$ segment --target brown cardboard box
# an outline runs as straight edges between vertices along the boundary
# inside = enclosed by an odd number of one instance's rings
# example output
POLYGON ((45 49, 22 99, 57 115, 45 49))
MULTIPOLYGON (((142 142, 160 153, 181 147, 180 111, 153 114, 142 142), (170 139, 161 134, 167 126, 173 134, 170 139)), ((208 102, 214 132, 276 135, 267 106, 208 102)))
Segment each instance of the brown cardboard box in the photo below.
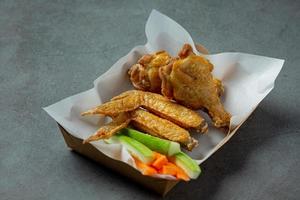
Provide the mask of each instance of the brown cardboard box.
POLYGON ((138 171, 129 165, 125 163, 108 157, 99 151, 94 147, 90 144, 83 144, 82 142, 83 140, 75 137, 68 133, 62 126, 58 124, 60 130, 68 147, 77 152, 115 171, 123 175, 128 177, 149 189, 150 189, 163 196, 167 194, 179 181, 173 181, 155 178, 143 175, 138 171))

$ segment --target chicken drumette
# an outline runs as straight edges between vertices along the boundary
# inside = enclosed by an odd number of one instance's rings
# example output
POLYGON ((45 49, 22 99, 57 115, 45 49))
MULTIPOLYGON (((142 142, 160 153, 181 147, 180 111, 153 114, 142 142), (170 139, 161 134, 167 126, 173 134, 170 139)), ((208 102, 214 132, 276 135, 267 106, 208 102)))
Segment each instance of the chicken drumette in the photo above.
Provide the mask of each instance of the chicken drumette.
POLYGON ((193 109, 202 109, 209 114, 216 127, 228 127, 230 122, 230 115, 224 108, 219 97, 223 91, 223 87, 221 81, 213 77, 211 73, 213 69, 213 65, 206 59, 204 57, 195 55, 192 50, 191 46, 186 44, 180 52, 179 57, 169 64, 160 68, 160 77, 162 81, 162 94, 167 97, 175 100, 179 103, 193 109))
POLYGON ((140 58, 137 64, 133 65, 128 72, 129 76, 130 74, 130 79, 135 88, 141 90, 153 92, 160 93, 161 87, 161 80, 159 76, 159 68, 162 66, 166 65, 170 62, 171 58, 169 54, 165 51, 159 51, 152 55, 153 54, 147 54, 140 58))
MULTIPOLYGON (((207 112, 211 117, 213 122, 216 127, 228 127, 230 122, 230 115, 224 108, 221 102, 220 97, 224 90, 222 83, 220 80, 214 78, 211 73, 213 69, 213 65, 205 58, 194 54, 192 48, 189 44, 185 44, 176 58, 169 58, 167 64, 156 66, 155 70, 158 70, 159 78, 156 77, 156 82, 160 84, 159 88, 157 84, 154 91, 144 87, 142 90, 152 91, 157 92, 160 88, 159 92, 170 99, 174 100, 183 105, 196 110, 201 109, 207 112)), ((135 70, 134 74, 135 64, 129 71, 130 78, 133 84, 138 89, 142 89, 136 86, 138 82, 133 77, 140 77, 139 82, 148 81, 142 77, 150 76, 142 74, 148 72, 148 65, 143 65, 144 72, 135 70)), ((157 55, 157 53, 151 57, 157 55)))

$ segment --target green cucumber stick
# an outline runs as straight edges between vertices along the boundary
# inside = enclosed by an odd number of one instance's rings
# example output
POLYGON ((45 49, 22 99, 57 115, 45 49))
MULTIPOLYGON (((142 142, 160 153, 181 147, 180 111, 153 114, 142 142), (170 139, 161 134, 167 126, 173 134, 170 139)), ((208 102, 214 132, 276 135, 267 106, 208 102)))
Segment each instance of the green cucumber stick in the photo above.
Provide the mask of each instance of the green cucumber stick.
POLYGON ((181 151, 179 143, 163 139, 143 133, 133 129, 129 128, 125 128, 120 131, 120 132, 127 135, 132 138, 142 143, 152 150, 168 156, 171 156, 181 151))
POLYGON ((155 158, 154 152, 147 147, 143 144, 127 136, 120 134, 114 136, 120 141, 120 142, 130 153, 131 154, 136 157, 141 161, 144 163, 148 164, 152 162, 155 158))
POLYGON ((195 179, 200 175, 201 171, 201 170, 197 162, 190 157, 186 154, 182 152, 179 152, 173 156, 171 160, 179 167, 185 171, 188 175, 190 178, 195 179))

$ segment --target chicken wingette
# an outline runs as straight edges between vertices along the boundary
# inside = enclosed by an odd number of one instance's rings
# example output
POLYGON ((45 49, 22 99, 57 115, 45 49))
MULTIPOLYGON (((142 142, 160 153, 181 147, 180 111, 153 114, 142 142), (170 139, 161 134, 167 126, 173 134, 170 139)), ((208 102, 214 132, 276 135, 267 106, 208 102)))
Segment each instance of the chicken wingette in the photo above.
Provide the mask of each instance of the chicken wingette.
POLYGON ((188 131, 173 123, 168 120, 159 117, 151 113, 141 109, 138 109, 132 112, 132 123, 135 127, 152 135, 155 136, 177 142, 183 145, 186 149, 191 150, 198 144, 198 141, 191 137, 188 131))
POLYGON ((106 124, 101 127, 92 135, 83 141, 83 143, 87 143, 93 141, 95 141, 103 139, 108 139, 120 130, 126 127, 129 123, 131 119, 130 117, 130 113, 124 113, 126 112, 118 114, 116 117, 112 117, 112 121, 106 124))
POLYGON ((170 101, 166 98, 161 95, 149 92, 145 92, 137 90, 130 90, 119 95, 115 97, 110 101, 103 104, 97 107, 82 113, 82 115, 97 114, 101 114, 111 116, 115 116, 119 114, 119 113, 132 111, 138 108, 138 107, 142 107, 157 115, 170 121, 184 128, 191 128, 195 129, 200 132, 207 132, 207 124, 203 118, 196 112, 192 110, 180 105, 170 101))
POLYGON ((192 110, 170 101, 165 97, 161 95, 149 92, 145 92, 136 90, 131 90, 120 94, 109 101, 97 107, 82 113, 83 116, 101 114, 112 118, 111 122, 103 126, 94 134, 85 140, 84 143, 102 139, 106 139, 114 135, 121 129, 127 127, 130 123, 135 127, 152 135, 180 143, 184 147, 189 150, 195 147, 199 143, 195 139, 191 137, 187 129, 195 129, 204 133, 207 129, 207 125, 203 118, 199 114, 192 110))

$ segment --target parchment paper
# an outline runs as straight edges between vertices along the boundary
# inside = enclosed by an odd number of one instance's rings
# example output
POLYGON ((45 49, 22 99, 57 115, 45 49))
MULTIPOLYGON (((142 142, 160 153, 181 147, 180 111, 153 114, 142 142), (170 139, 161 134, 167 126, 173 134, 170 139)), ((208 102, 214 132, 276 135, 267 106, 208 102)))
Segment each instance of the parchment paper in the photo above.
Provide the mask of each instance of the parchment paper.
MULTIPOLYGON (((80 113, 107 101, 124 91, 133 88, 128 78, 127 71, 143 54, 150 53, 160 50, 166 50, 174 57, 181 48, 184 43, 188 43, 192 45, 194 51, 198 53, 191 37, 185 29, 173 20, 153 9, 146 24, 145 31, 148 42, 144 45, 135 47, 125 56, 119 59, 109 70, 94 81, 94 88, 70 97, 68 97, 54 104, 44 108, 49 115, 66 129, 72 135, 79 138, 84 139, 95 132, 98 128, 106 122, 106 118, 95 116, 81 117, 80 113)), ((225 93, 222 98, 225 107, 232 115, 230 132, 226 134, 210 125, 209 132, 204 135, 195 133, 191 133, 195 138, 199 140, 200 145, 191 152, 187 152, 200 164, 203 162, 226 142, 230 139, 240 126, 249 116, 267 94, 273 89, 275 80, 283 65, 284 60, 242 53, 233 53, 228 52, 212 55, 205 55, 214 65, 213 75, 223 82, 225 89, 225 93)), ((123 161, 136 168, 133 160, 129 153, 119 144, 107 144, 102 141, 96 141, 91 143, 100 151, 111 158, 123 161)), ((170 176, 166 176, 157 175, 159 178, 174 179, 170 176)))

